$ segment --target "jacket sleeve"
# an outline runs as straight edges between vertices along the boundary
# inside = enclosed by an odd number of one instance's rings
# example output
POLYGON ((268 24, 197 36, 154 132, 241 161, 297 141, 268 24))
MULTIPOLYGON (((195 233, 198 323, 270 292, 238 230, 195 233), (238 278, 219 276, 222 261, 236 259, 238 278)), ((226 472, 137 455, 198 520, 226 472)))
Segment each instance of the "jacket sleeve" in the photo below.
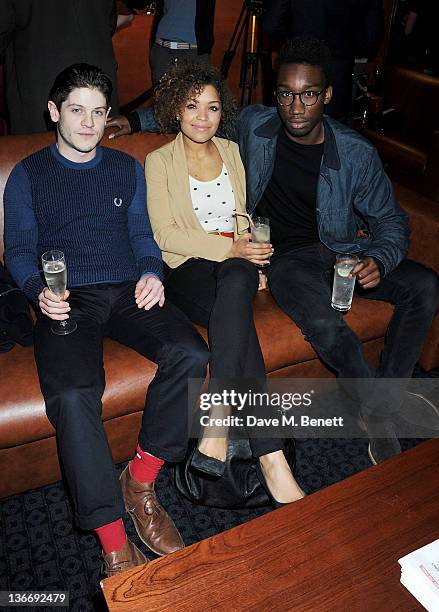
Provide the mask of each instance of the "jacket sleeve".
POLYGON ((109 13, 108 12, 109 20, 109 26, 112 37, 113 36, 117 28, 117 4, 116 0, 110 0, 108 7, 109 13))
POLYGON ((153 107, 147 107, 145 108, 140 108, 132 112, 128 118, 133 132, 142 131, 140 132, 158 133, 161 131, 155 119, 153 107), (130 117, 138 119, 136 121, 130 120, 130 117))
POLYGON ((1 58, 12 39, 13 34, 15 26, 14 14, 12 6, 11 0, 1 0, 0 5, 0 58, 1 58))
POLYGON ((356 43, 355 48, 355 53, 357 57, 365 57, 372 59, 376 54, 384 38, 384 12, 382 0, 368 0, 364 17, 358 27, 355 36, 356 43))
MULTIPOLYGON (((184 228, 178 226, 172 212, 170 194, 169 189, 177 188, 169 184, 166 163, 160 152, 152 152, 146 157, 145 168, 148 195, 147 199, 149 216, 155 239, 162 252, 181 255, 187 257, 198 257, 214 261, 224 261, 233 243, 231 239, 223 236, 215 235, 210 235, 202 229, 184 228)), ((177 193, 172 195, 177 198, 177 193)))
POLYGON ((376 149, 370 149, 370 162, 363 164, 364 171, 354 199, 354 208, 367 221, 372 237, 371 243, 364 255, 375 257, 382 266, 385 276, 395 268, 406 255, 409 243, 409 231, 408 216, 401 208, 396 200, 391 182, 385 173, 376 149))

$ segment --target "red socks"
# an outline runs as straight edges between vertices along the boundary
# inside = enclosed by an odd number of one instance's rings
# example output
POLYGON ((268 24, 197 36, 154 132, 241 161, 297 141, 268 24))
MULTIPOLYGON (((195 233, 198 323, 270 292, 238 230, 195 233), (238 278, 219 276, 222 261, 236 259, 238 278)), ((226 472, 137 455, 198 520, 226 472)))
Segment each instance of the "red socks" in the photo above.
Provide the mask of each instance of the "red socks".
POLYGON ((115 521, 95 529, 104 552, 106 554, 110 552, 114 552, 120 550, 124 545, 127 539, 125 528, 121 517, 115 521))
POLYGON ((164 461, 150 454, 143 451, 138 444, 136 449, 136 453, 130 465, 129 470, 132 477, 140 483, 151 483, 155 481, 160 470, 164 463, 164 461))
MULTIPOLYGON (((131 463, 129 469, 131 476, 140 483, 150 483, 155 481, 164 461, 149 454, 144 452, 138 445, 136 449, 136 454, 131 463)), ((95 529, 105 554, 119 550, 126 544, 127 536, 122 518, 95 529)))

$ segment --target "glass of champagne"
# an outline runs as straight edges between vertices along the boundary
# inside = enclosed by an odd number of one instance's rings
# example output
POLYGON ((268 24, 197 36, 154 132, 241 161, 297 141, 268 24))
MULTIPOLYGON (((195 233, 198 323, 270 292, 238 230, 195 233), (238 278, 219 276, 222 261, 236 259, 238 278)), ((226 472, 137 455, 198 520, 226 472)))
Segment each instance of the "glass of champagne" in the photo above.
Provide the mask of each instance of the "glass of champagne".
MULTIPOLYGON (((52 250, 45 252, 42 256, 42 262, 44 275, 49 289, 55 295, 63 298, 66 290, 67 278, 67 274, 64 253, 58 250, 52 250)), ((60 321, 54 321, 51 326, 52 333, 59 335, 66 335, 71 333, 77 329, 77 323, 70 318, 69 319, 60 321)))

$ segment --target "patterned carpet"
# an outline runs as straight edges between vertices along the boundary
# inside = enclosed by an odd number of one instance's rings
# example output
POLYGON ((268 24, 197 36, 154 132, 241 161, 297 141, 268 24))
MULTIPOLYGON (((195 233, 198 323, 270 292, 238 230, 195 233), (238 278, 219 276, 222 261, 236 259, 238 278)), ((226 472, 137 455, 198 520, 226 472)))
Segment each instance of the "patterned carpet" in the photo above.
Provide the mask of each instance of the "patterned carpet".
MULTIPOLYGON (((104 611, 106 607, 99 587, 101 559, 99 546, 94 535, 78 531, 73 525, 71 507, 63 485, 61 482, 0 501, 0 590, 67 590, 70 595, 70 610, 75 612, 104 611)), ((367 441, 363 439, 350 440, 340 439, 305 440, 297 440, 296 476, 301 486, 309 494, 371 466, 367 454, 367 441)), ((245 522, 272 509, 267 507, 254 510, 226 510, 195 506, 181 496, 174 487, 172 470, 166 468, 158 475, 157 490, 161 501, 175 522, 187 545, 245 522)), ((140 542, 130 520, 125 519, 129 537, 148 554, 149 558, 155 558, 140 542)), ((416 444, 418 440, 401 440, 403 451, 416 444)), ((30 611, 29 607, 13 607, 11 611, 17 610, 30 611)), ((439 377, 439 370, 430 372, 428 376, 439 377)), ((423 371, 417 370, 417 376, 427 376, 423 371)), ((35 610, 47 610, 40 607, 35 610)))

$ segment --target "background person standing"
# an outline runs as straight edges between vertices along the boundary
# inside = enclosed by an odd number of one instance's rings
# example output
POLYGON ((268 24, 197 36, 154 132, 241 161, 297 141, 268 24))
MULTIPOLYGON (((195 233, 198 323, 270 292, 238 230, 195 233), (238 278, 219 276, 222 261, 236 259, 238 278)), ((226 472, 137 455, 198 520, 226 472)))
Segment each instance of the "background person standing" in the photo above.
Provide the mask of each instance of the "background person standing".
POLYGON ((315 0, 311 2, 299 2, 292 0, 266 0, 263 21, 263 27, 266 34, 281 41, 302 34, 312 35, 326 44, 332 52, 330 69, 333 86, 333 96, 326 108, 325 112, 339 121, 346 122, 349 116, 352 100, 352 76, 355 57, 365 57, 372 58, 378 50, 384 35, 383 0, 315 0))
POLYGON ((208 65, 210 61, 210 55, 214 40, 213 26, 214 28, 215 0, 163 0, 158 3, 158 8, 154 42, 151 48, 150 60, 151 64, 153 83, 157 83, 170 64, 182 59, 198 62, 208 65))
POLYGON ((47 94, 53 82, 53 75, 59 73, 67 65, 84 62, 100 66, 111 79, 113 88, 111 103, 112 113, 119 113, 117 90, 116 63, 111 40, 117 25, 116 0, 71 0, 67 2, 56 0, 0 0, 0 56, 4 55, 6 94, 11 134, 25 134, 45 131, 53 128, 47 113, 47 94))

